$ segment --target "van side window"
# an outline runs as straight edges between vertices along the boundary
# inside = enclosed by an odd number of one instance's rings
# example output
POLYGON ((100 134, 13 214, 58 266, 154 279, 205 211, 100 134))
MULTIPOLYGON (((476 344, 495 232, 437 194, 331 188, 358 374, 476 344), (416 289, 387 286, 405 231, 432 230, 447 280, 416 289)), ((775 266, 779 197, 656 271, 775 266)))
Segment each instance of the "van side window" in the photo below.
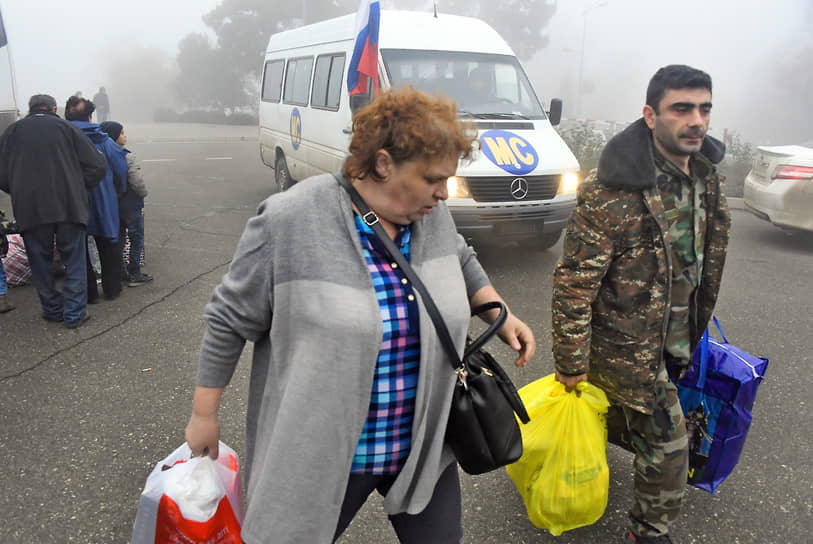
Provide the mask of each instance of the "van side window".
POLYGON ((283 101, 288 104, 303 105, 307 105, 310 86, 310 81, 313 64, 313 57, 288 60, 288 65, 285 76, 283 101))
POLYGON ((343 54, 325 55, 317 57, 316 64, 311 101, 311 106, 316 108, 333 110, 334 111, 338 110, 341 93, 345 55, 343 54))
POLYGON ((263 78, 262 93, 261 97, 262 101, 271 102, 279 102, 282 94, 282 79, 284 64, 284 60, 270 61, 265 63, 265 68, 263 78))

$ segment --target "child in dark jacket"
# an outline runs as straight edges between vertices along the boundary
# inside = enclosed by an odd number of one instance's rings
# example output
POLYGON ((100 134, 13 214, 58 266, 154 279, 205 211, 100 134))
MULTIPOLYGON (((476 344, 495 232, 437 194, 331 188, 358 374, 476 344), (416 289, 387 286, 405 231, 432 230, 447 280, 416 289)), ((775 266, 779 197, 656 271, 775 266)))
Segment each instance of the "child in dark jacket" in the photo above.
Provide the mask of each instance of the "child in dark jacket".
POLYGON ((144 199, 147 195, 147 191, 143 177, 140 164, 132 152, 124 147, 127 142, 127 137, 121 124, 114 121, 107 121, 100 124, 101 130, 109 135, 126 153, 128 169, 127 182, 127 190, 119 199, 120 233, 119 237, 122 253, 124 248, 125 232, 129 238, 130 243, 129 254, 129 260, 123 273, 127 276, 128 287, 136 287, 145 284, 153 280, 152 276, 141 271, 141 256, 144 245, 144 226, 143 215, 144 199))

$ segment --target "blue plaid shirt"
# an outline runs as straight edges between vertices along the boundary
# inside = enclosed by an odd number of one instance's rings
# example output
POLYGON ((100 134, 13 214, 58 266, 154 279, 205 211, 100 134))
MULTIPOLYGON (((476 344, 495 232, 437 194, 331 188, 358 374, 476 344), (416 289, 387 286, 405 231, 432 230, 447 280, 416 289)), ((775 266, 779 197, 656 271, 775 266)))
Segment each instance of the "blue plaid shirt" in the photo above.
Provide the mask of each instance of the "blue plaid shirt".
MULTIPOLYGON (((374 285, 383 323, 383 338, 377 360, 368 416, 353 458, 351 474, 394 474, 400 471, 409 453, 419 372, 420 344, 417 303, 412 288, 396 263, 392 260, 376 234, 357 214, 355 221, 366 263, 374 285)), ((410 255, 410 227, 402 227, 395 239, 395 243, 408 260, 410 255)))

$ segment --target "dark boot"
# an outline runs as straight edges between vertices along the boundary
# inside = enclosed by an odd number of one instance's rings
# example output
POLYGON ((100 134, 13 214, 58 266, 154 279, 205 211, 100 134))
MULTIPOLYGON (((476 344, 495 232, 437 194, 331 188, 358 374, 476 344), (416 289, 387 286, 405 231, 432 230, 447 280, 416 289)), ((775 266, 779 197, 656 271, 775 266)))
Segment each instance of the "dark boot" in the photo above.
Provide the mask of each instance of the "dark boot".
POLYGON ((656 537, 649 537, 637 535, 627 528, 625 535, 625 543, 634 544, 673 544, 668 534, 661 535, 656 537))

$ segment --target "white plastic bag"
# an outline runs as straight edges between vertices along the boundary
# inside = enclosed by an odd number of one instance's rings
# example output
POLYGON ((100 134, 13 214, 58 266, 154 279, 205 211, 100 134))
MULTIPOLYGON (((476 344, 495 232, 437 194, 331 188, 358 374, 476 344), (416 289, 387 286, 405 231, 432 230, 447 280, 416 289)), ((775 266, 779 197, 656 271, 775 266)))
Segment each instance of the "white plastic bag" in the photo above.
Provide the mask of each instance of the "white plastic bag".
POLYGON ((132 534, 131 544, 158 544, 173 543, 198 544, 242 544, 240 529, 243 517, 241 486, 239 472, 239 459, 236 452, 220 441, 218 458, 215 462, 209 456, 191 457, 191 451, 186 442, 166 458, 157 464, 149 476, 141 496, 132 534))

